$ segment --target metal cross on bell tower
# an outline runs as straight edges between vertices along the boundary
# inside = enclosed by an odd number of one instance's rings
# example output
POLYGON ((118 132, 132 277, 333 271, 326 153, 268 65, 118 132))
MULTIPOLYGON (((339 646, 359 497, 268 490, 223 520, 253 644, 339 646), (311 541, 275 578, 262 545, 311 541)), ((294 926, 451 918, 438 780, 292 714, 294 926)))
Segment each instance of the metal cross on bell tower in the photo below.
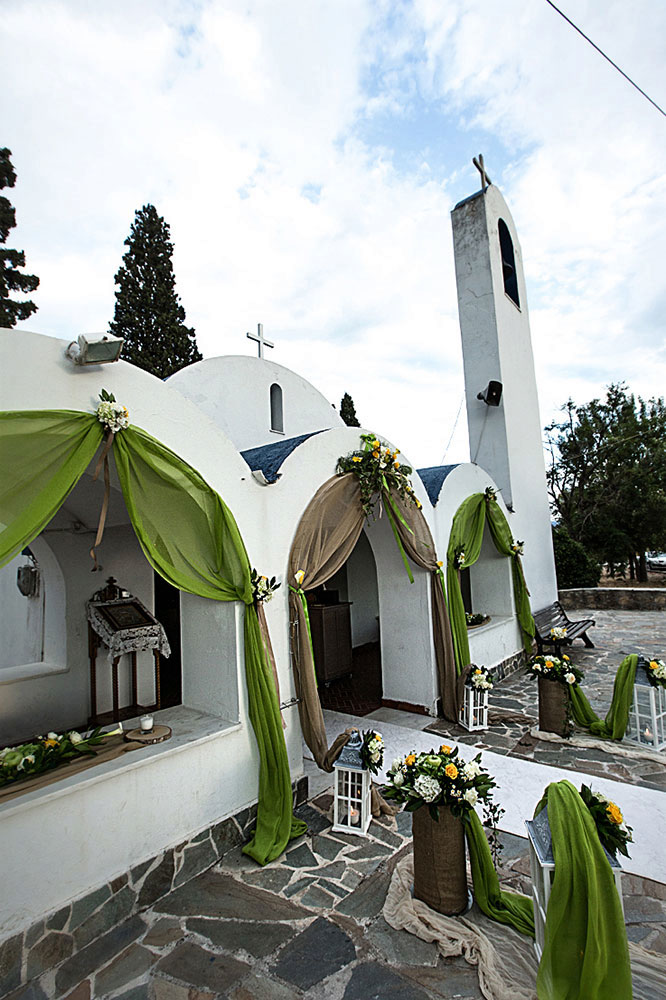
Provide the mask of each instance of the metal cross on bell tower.
POLYGON ((273 348, 274 344, 265 339, 263 333, 263 324, 258 324, 258 334, 256 335, 247 332, 246 337, 258 343, 258 357, 262 359, 264 358, 264 347, 273 348))
POLYGON ((473 158, 473 164, 480 173, 482 186, 482 191, 485 192, 486 188, 492 184, 492 182, 485 169, 483 155, 479 154, 478 158, 476 157, 473 158))

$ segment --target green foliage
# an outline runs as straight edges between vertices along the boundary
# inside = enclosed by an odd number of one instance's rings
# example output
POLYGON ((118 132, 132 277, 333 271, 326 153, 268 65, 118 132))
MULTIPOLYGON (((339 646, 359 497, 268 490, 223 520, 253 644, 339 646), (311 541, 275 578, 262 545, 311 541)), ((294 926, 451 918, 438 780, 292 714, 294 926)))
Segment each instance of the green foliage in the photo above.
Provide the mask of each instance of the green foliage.
POLYGON ((342 398, 340 408, 340 415, 342 419, 347 426, 359 427, 360 423, 357 417, 352 397, 349 394, 345 392, 342 398))
POLYGON ((645 400, 630 394, 625 384, 609 385, 605 400, 596 399, 579 407, 570 399, 563 408, 565 419, 546 428, 552 460, 547 475, 552 506, 560 524, 599 561, 619 566, 637 558, 640 566, 639 579, 646 579, 645 551, 666 548, 666 408, 663 398, 645 400))
MULTIPOLYGON (((37 311, 37 306, 31 301, 15 302, 10 297, 11 293, 17 292, 27 294, 36 290, 39 285, 39 278, 34 275, 21 274, 20 269, 25 268, 25 252, 3 248, 0 252, 0 328, 13 328, 18 321, 24 320, 37 311)), ((7 198, 0 195, 0 243, 5 244, 11 230, 16 225, 15 210, 7 198)), ((3 147, 0 151, 0 189, 15 187, 16 174, 10 159, 12 151, 3 147)))
POLYGON ((114 319, 109 325, 110 334, 125 338, 121 357, 163 380, 182 368, 203 358, 197 347, 194 330, 185 325, 186 315, 176 291, 172 263, 173 245, 170 240, 170 228, 152 205, 145 205, 135 213, 135 219, 125 243, 128 249, 123 258, 123 263, 115 277, 117 287, 114 319))
POLYGON ((587 552, 583 545, 571 538, 565 527, 555 527, 553 531, 553 544, 558 585, 559 589, 598 587, 602 567, 587 552))
POLYGON ((413 469, 396 461, 399 450, 393 451, 373 434, 365 434, 361 436, 362 448, 338 459, 336 470, 337 475, 352 473, 358 477, 361 494, 361 501, 366 518, 373 517, 378 499, 383 493, 390 496, 390 491, 394 490, 404 499, 408 500, 420 508, 421 504, 414 494, 410 479, 413 469))
POLYGON ((627 847, 628 843, 633 841, 632 828, 626 825, 621 811, 616 804, 599 793, 593 792, 591 788, 583 784, 580 790, 580 796, 590 812, 596 826, 599 839, 602 845, 611 856, 615 856, 617 850, 626 857, 630 857, 627 847))

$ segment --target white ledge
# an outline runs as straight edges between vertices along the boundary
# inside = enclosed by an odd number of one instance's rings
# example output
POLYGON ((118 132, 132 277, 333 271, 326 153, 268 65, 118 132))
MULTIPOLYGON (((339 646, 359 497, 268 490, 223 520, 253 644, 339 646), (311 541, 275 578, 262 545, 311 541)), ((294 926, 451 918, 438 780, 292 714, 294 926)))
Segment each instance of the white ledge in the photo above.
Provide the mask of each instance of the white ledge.
POLYGON ((62 673, 68 673, 69 667, 65 664, 40 661, 32 663, 0 668, 0 685, 62 673))
MULTIPOLYGON (((148 766, 159 758, 184 752, 193 747, 239 730, 243 727, 240 721, 232 722, 182 706, 153 713, 155 723, 171 726, 173 733, 172 737, 164 742, 129 752, 109 761, 104 762, 76 774, 66 776, 66 766, 61 780, 33 791, 26 791, 18 797, 0 805, 0 821, 5 817, 72 793, 86 787, 115 778, 121 773, 125 774, 138 768, 148 766)), ((125 731, 140 727, 138 718, 122 722, 125 731)))

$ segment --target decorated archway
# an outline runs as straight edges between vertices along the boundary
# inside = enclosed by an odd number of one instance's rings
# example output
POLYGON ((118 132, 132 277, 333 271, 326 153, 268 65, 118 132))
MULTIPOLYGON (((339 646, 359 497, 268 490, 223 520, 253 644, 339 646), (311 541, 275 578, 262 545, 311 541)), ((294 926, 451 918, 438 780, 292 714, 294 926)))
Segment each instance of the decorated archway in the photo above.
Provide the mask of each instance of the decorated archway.
POLYGON ((470 662, 470 655, 464 606, 460 583, 460 571, 470 567, 479 559, 486 523, 498 553, 511 559, 515 607, 525 651, 530 652, 534 635, 534 623, 521 562, 522 543, 514 541, 511 531, 505 516, 498 504, 495 491, 489 486, 484 493, 471 494, 460 506, 453 519, 447 553, 447 582, 448 604, 455 657, 456 669, 458 676, 470 662))
POLYGON ((244 605, 245 663, 250 719, 256 736, 260 758, 258 817, 255 835, 244 851, 263 864, 279 856, 290 839, 305 832, 305 824, 293 818, 290 774, 275 685, 253 597, 250 566, 245 547, 231 510, 198 472, 145 431, 130 425, 126 409, 107 397, 95 413, 66 410, 1 412, 4 476, 0 493, 0 565, 7 563, 37 536, 55 515, 105 441, 98 464, 100 468, 111 448, 130 520, 148 562, 166 580, 181 591, 218 601, 241 601, 244 605))

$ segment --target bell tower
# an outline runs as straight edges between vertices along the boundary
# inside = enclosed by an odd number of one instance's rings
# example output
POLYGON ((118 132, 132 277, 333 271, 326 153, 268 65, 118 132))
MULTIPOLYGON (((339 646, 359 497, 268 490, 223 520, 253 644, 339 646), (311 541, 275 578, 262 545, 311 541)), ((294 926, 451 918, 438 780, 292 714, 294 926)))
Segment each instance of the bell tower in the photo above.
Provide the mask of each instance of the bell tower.
POLYGON ((493 477, 509 510, 516 511, 510 522, 515 537, 525 541, 525 563, 535 611, 557 598, 540 417, 521 251, 513 219, 499 189, 490 182, 481 159, 473 161, 481 173, 482 190, 457 204, 452 213, 453 237, 459 312, 462 340, 470 458, 493 477))

